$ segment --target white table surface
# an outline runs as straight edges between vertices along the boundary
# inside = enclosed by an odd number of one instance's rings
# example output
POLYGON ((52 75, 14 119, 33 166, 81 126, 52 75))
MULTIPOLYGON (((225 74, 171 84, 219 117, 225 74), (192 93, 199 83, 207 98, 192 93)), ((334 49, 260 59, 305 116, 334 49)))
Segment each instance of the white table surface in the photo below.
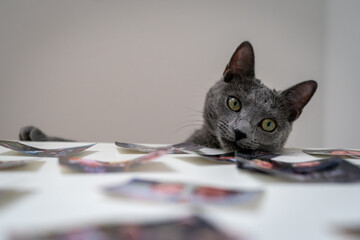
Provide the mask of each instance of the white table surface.
MULTIPOLYGON (((337 230, 339 226, 350 224, 360 224, 360 183, 344 183, 340 184, 326 183, 296 183, 239 170, 232 164, 218 164, 190 155, 167 155, 132 172, 99 174, 73 173, 66 171, 59 166, 57 158, 43 158, 31 157, 0 146, 0 160, 34 159, 34 163, 24 167, 0 171, 0 189, 12 189, 21 192, 8 200, 0 202, 0 239, 7 239, 9 232, 19 230, 26 231, 31 230, 42 231, 91 224, 99 224, 107 222, 119 222, 187 217, 192 214, 200 214, 214 224, 236 236, 246 236, 250 239, 269 240, 308 240, 312 239, 323 240, 349 239, 337 230), (195 208, 187 204, 141 201, 110 197, 103 192, 102 187, 127 181, 133 177, 140 177, 150 179, 168 179, 209 185, 235 187, 241 189, 262 189, 263 193, 259 200, 248 204, 226 205, 205 205, 195 208)), ((83 158, 107 161, 116 161, 132 159, 141 155, 118 148, 114 143, 99 143, 79 155, 83 158)), ((278 159, 291 162, 317 159, 294 149, 285 149, 285 155, 278 159)), ((56 148, 85 145, 89 143, 49 142, 22 142, 40 148, 56 148)), ((360 164, 360 160, 350 160, 356 164, 360 164)))

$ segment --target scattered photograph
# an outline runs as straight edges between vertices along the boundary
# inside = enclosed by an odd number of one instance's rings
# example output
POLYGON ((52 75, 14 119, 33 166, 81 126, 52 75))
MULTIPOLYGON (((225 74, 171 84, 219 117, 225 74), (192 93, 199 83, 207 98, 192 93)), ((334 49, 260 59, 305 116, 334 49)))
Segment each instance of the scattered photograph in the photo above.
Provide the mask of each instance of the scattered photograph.
POLYGON ((339 157, 333 157, 311 161, 292 163, 278 161, 266 159, 260 159, 256 158, 248 160, 241 155, 237 155, 237 165, 239 169, 244 169, 252 171, 259 172, 288 179, 307 182, 354 182, 360 180, 360 168, 357 166, 339 157))
POLYGON ((6 148, 33 156, 44 157, 55 157, 69 155, 73 155, 82 152, 91 147, 95 145, 96 144, 91 144, 83 146, 72 147, 53 149, 43 149, 30 146, 23 144, 19 142, 0 140, 0 146, 2 146, 6 148))
MULTIPOLYGON (((112 240, 116 239, 127 240, 189 240, 197 240, 201 239, 214 240, 235 240, 235 238, 222 231, 204 219, 199 217, 189 217, 184 219, 138 224, 133 223, 125 224, 105 224, 96 226, 80 227, 56 232, 51 232, 40 234, 35 233, 19 234, 13 234, 11 240, 90 240, 112 240)), ((237 237, 238 240, 245 239, 237 237)))
POLYGON ((59 159, 59 164, 64 167, 72 170, 80 172, 93 173, 103 173, 118 172, 129 171, 133 167, 138 165, 143 164, 167 154, 167 151, 163 150, 158 150, 131 160, 115 162, 116 161, 110 162, 99 161, 97 160, 85 159, 76 157, 60 156, 59 159))
POLYGON ((358 158, 360 159, 360 151, 356 150, 344 149, 306 149, 302 151, 307 154, 314 155, 334 156, 341 156, 345 157, 358 158))
POLYGON ((234 204, 251 201, 258 197, 261 193, 261 191, 255 190, 242 190, 199 185, 175 182, 168 182, 139 179, 134 179, 124 184, 123 184, 106 187, 105 190, 107 193, 112 195, 139 199, 174 202, 200 203, 234 204))

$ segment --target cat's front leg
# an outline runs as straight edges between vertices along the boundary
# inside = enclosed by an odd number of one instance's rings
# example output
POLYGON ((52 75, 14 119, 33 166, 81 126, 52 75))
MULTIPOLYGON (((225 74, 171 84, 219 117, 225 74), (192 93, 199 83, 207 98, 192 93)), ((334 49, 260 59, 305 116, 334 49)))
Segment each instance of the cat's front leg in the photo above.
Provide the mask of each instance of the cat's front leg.
POLYGON ((215 136, 210 132, 208 127, 204 126, 202 128, 195 131, 186 141, 187 142, 193 142, 199 145, 211 148, 221 148, 221 147, 215 136))

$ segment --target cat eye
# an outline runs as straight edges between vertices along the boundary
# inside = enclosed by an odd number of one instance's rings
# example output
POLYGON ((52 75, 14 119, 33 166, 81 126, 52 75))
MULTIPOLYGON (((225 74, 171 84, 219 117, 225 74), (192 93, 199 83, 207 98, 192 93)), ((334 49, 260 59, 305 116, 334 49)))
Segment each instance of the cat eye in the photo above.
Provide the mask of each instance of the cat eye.
POLYGON ((276 126, 276 124, 274 120, 270 119, 267 118, 262 120, 260 125, 263 130, 267 132, 271 132, 275 130, 276 126))
POLYGON ((238 112, 240 111, 242 106, 240 100, 238 98, 229 96, 227 100, 227 104, 229 108, 233 111, 238 112))

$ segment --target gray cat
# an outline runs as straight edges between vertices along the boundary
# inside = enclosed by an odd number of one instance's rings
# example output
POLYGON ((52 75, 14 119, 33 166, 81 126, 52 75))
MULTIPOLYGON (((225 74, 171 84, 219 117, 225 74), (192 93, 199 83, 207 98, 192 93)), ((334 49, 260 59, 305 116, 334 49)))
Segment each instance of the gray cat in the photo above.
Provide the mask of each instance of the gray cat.
MULTIPOLYGON (((247 150, 278 151, 283 147, 291 131, 292 124, 300 115, 304 107, 310 100, 317 88, 317 83, 311 80, 300 83, 284 91, 272 90, 262 84, 259 80, 255 78, 254 65, 254 52, 252 46, 249 42, 243 42, 236 50, 225 69, 223 76, 209 91, 206 97, 203 117, 204 121, 202 128, 194 132, 187 140, 207 147, 220 148, 226 151, 247 150)), ((47 141, 67 141, 67 140, 55 137, 49 137, 40 130, 31 126, 20 129, 20 140, 47 141)))
POLYGON ((279 151, 284 145, 291 131, 292 124, 300 115, 304 107, 310 100, 317 88, 317 83, 311 80, 300 83, 284 91, 272 90, 265 86, 255 77, 254 64, 255 60, 254 53, 252 46, 249 42, 243 42, 236 50, 225 69, 223 76, 209 91, 206 97, 203 117, 204 121, 202 128, 194 132, 187 141, 192 141, 201 145, 217 148, 221 148, 227 151, 246 150, 279 151))

